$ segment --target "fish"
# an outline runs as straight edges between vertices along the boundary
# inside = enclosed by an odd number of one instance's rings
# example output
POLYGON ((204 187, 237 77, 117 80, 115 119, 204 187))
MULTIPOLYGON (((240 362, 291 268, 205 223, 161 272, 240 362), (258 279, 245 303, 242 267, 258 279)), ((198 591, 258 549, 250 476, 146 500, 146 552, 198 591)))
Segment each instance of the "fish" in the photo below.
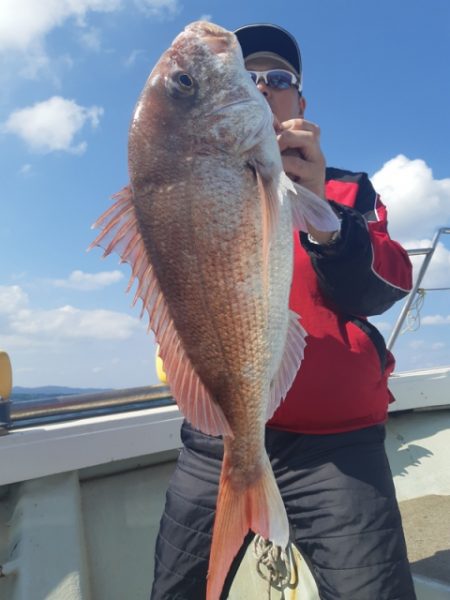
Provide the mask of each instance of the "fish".
POLYGON ((247 73, 237 38, 231 32, 211 22, 199 21, 187 25, 162 55, 148 77, 136 105, 129 128, 128 151, 129 184, 113 197, 115 202, 94 225, 102 230, 91 246, 103 246, 105 257, 113 251, 132 267, 127 292, 137 282, 133 304, 142 300, 141 318, 147 310, 150 329, 154 332, 171 391, 182 413, 193 426, 206 434, 223 437, 224 449, 207 579, 206 600, 218 600, 230 567, 249 529, 284 548, 289 542, 289 526, 286 512, 264 445, 265 425, 289 390, 303 358, 307 335, 297 315, 288 308, 292 277, 294 231, 306 230, 307 221, 322 231, 336 230, 338 221, 328 204, 292 181, 284 174, 270 107, 247 73))

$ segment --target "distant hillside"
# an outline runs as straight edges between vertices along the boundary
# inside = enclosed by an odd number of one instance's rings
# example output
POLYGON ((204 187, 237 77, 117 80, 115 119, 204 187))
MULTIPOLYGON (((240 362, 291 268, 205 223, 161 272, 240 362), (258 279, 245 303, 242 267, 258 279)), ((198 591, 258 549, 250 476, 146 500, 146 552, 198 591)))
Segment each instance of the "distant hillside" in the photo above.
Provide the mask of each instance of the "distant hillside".
POLYGON ((13 386, 10 398, 11 401, 29 400, 41 399, 47 397, 61 396, 79 394, 107 391, 109 388, 76 388, 61 386, 54 386, 50 385, 48 386, 43 386, 31 388, 18 386, 13 386))

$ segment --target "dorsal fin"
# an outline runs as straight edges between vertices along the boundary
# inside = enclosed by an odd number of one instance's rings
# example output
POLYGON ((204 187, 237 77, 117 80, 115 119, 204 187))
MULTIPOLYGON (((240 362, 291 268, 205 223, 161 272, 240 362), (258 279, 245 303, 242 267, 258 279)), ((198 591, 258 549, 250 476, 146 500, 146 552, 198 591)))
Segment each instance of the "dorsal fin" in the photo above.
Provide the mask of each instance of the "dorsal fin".
POLYGON ((149 316, 149 327, 153 330, 156 340, 160 347, 160 354, 172 393, 179 407, 193 426, 208 434, 233 436, 229 425, 219 405, 213 399, 193 368, 176 329, 167 304, 148 256, 139 228, 133 202, 133 194, 129 185, 113 197, 116 201, 97 221, 92 227, 102 227, 101 231, 89 248, 100 246, 104 248, 104 257, 114 251, 121 257, 121 262, 128 262, 133 270, 126 290, 129 291, 136 279, 138 283, 133 306, 140 297, 142 304, 141 318, 146 310, 149 316))

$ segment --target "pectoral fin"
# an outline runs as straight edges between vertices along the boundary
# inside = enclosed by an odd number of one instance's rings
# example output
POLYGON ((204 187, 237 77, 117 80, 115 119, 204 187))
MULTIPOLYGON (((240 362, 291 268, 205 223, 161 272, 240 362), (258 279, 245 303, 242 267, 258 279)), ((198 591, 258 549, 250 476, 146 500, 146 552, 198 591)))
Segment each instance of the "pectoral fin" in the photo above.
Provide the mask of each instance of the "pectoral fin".
POLYGON ((265 177, 260 165, 256 161, 254 165, 256 174, 262 213, 262 246, 264 279, 267 285, 268 280, 269 264, 269 255, 270 245, 275 232, 279 217, 279 206, 280 200, 279 195, 279 191, 273 179, 265 177))
POLYGON ((307 333, 301 325, 299 321, 299 317, 295 312, 290 310, 288 328, 283 356, 278 370, 271 384, 270 393, 266 416, 267 420, 271 418, 291 387, 303 359, 307 333))
POLYGON ((293 224, 294 229, 307 232, 307 222, 317 230, 326 232, 339 230, 340 224, 339 220, 329 203, 306 188, 296 183, 290 182, 296 192, 290 194, 292 210, 293 224))

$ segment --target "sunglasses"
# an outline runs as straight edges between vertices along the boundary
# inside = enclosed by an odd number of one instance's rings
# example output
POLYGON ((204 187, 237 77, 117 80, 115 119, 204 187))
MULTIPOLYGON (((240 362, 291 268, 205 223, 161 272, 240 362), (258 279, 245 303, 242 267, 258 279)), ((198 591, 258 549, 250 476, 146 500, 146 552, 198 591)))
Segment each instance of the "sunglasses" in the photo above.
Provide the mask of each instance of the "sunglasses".
POLYGON ((258 84, 261 78, 268 87, 279 90, 287 89, 292 86, 298 87, 299 82, 298 77, 289 71, 281 69, 271 69, 273 70, 261 71, 257 71, 249 70, 250 75, 255 84, 258 84))

